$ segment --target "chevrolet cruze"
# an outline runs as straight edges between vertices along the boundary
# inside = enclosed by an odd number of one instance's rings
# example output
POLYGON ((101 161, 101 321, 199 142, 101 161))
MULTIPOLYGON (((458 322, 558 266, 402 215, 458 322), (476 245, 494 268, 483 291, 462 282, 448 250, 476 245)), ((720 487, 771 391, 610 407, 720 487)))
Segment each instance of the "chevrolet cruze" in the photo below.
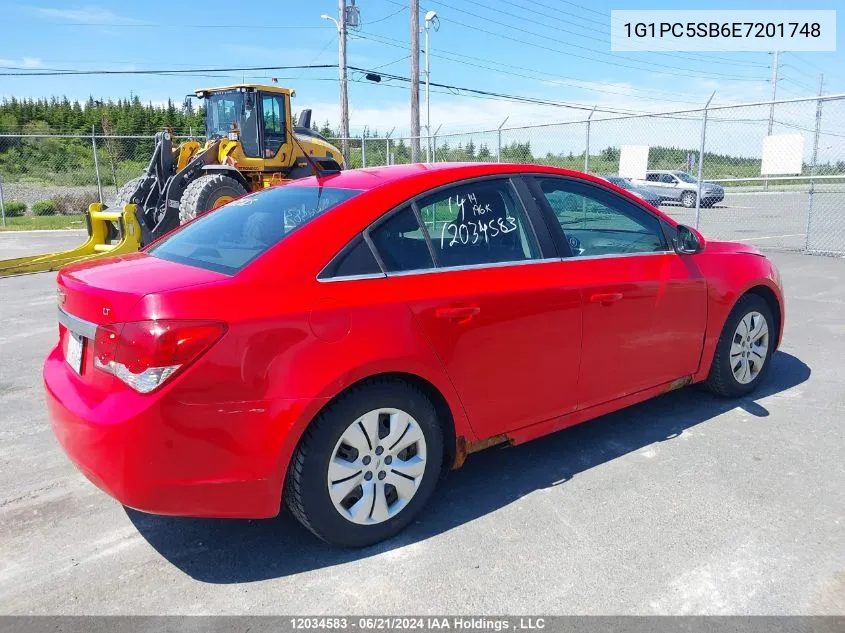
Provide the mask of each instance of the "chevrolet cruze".
POLYGON ((355 170, 299 180, 244 197, 196 219, 135 254, 66 267, 58 273, 59 338, 43 369, 53 431, 69 456, 90 480, 125 505, 156 514, 253 518, 277 516, 282 503, 316 536, 340 545, 361 546, 391 537, 422 513, 444 469, 459 467, 470 453, 498 443, 519 444, 695 382, 724 397, 744 396, 760 385, 783 332, 784 314, 780 278, 773 264, 752 245, 708 240, 622 189, 598 178, 552 167, 496 164, 437 164, 355 170))

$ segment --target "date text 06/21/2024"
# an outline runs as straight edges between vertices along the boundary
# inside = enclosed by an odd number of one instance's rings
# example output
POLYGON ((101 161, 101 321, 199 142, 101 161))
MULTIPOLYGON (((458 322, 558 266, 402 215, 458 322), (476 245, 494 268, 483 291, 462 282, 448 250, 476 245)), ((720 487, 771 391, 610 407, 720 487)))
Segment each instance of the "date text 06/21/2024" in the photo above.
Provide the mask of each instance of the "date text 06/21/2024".
POLYGON ((333 630, 420 630, 497 631, 514 630, 537 631, 546 629, 546 619, 541 617, 479 617, 469 616, 429 617, 394 616, 386 617, 370 616, 353 618, 343 617, 324 617, 294 617, 289 619, 292 630, 328 631, 333 630))

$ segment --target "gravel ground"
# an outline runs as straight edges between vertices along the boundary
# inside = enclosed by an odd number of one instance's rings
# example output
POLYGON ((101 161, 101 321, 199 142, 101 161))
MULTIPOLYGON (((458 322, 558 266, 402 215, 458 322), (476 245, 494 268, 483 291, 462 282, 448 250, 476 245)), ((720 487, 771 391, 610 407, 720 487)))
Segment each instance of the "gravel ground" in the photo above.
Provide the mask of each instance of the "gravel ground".
MULTIPOLYGON (((91 485, 64 456, 47 424, 40 380, 41 362, 56 339, 53 273, 0 279, 0 444, 0 614, 462 614, 845 614, 845 392, 843 388, 845 259, 773 252, 787 291, 787 326, 782 350, 775 356, 767 381, 751 399, 724 400, 687 388, 515 448, 493 449, 470 456, 464 468, 449 475, 441 484, 427 512, 404 533, 389 542, 361 550, 339 550, 318 542, 287 514, 265 521, 200 520, 158 517, 127 510, 91 485)), ((28 235, 0 236, 0 248, 22 254, 31 248, 71 246, 77 235, 32 234, 38 246, 26 246, 28 235)))

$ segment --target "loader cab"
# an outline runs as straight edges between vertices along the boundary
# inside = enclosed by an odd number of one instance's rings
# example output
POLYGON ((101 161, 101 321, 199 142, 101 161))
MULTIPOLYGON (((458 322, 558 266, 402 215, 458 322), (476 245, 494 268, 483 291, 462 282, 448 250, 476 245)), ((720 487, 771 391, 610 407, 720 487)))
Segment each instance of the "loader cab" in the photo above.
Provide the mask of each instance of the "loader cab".
POLYGON ((256 87, 235 87, 228 89, 198 92, 205 99, 206 117, 206 135, 208 139, 239 140, 245 167, 256 169, 269 168, 282 168, 289 165, 292 152, 290 135, 290 94, 288 90, 256 87))

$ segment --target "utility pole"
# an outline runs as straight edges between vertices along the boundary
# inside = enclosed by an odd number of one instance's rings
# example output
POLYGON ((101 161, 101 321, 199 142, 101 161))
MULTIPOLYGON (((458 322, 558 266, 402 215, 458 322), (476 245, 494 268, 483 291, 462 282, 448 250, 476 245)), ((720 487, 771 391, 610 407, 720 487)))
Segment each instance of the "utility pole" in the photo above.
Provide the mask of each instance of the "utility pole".
POLYGON ((768 136, 772 134, 774 118, 774 101, 776 100, 779 68, 779 57, 780 53, 777 49, 773 54, 772 79, 772 93, 769 118, 768 125, 768 136))
POLYGON ((347 68, 347 59, 346 46, 347 40, 346 17, 346 0, 339 0, 339 70, 340 92, 341 120, 342 150, 344 160, 348 165, 349 157, 349 123, 348 100, 347 68))
POLYGON ((810 169, 810 180, 808 190, 808 208, 805 227, 805 242, 804 249, 809 251, 810 243, 810 234, 813 210, 815 181, 816 170, 822 113, 823 101, 822 101, 824 78, 824 74, 820 72, 819 79, 819 84, 814 133, 813 148, 810 169))
MULTIPOLYGON (((776 99, 779 68, 779 56, 780 52, 777 50, 773 53, 772 76, 772 93, 769 116, 767 136, 771 136, 773 130, 775 101, 776 99)), ((767 177, 764 181, 763 186, 764 191, 768 191, 769 185, 769 181, 767 177)))
POLYGON ((340 133, 341 137, 341 149, 345 165, 349 165, 349 117, 346 44, 347 46, 347 26, 359 27, 359 13, 354 0, 351 0, 351 6, 346 7, 346 0, 338 0, 338 20, 326 14, 319 16, 323 19, 330 20, 335 24, 338 34, 338 60, 340 91, 341 125, 340 133))
POLYGON ((439 20, 435 11, 428 11, 425 16, 424 20, 425 36, 425 68, 426 84, 425 88, 426 110, 426 135, 427 139, 426 148, 426 162, 432 162, 432 149, 430 113, 430 61, 429 30, 433 24, 435 31, 439 30, 439 20))
POLYGON ((420 159, 420 128, 419 95, 419 23, 419 0, 410 0, 411 26, 411 93, 410 97, 411 117, 411 137, 410 141, 411 155, 411 163, 417 163, 420 159))

